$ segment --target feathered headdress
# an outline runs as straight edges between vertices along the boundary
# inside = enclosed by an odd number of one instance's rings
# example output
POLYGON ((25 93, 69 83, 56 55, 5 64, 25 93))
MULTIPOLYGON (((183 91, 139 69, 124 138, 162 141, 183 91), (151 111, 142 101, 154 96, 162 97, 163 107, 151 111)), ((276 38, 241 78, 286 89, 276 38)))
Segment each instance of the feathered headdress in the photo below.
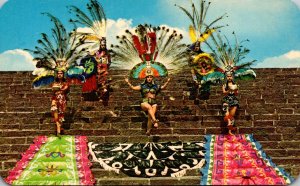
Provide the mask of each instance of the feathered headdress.
POLYGON ((131 68, 132 68, 131 75, 134 78, 141 78, 145 77, 144 72, 150 69, 153 71, 154 76, 167 76, 168 74, 167 68, 172 70, 173 73, 179 70, 185 65, 187 64, 188 59, 188 55, 186 51, 186 45, 179 42, 182 40, 183 36, 175 31, 177 30, 170 31, 170 29, 164 26, 158 27, 153 27, 150 25, 144 24, 146 25, 138 25, 133 33, 127 29, 125 35, 121 36, 116 36, 120 43, 117 45, 112 45, 113 51, 113 58, 115 62, 116 66, 121 68, 125 66, 131 68))
POLYGON ((208 53, 203 52, 201 49, 201 43, 205 42, 214 32, 224 26, 215 26, 216 23, 224 18, 226 14, 223 15, 210 22, 208 25, 206 22, 206 18, 208 10, 210 6, 211 2, 206 3, 204 0, 199 0, 199 9, 197 9, 195 5, 191 0, 191 9, 193 10, 189 11, 183 7, 177 5, 188 17, 192 23, 189 27, 189 35, 192 42, 192 45, 189 46, 189 51, 191 51, 190 56, 191 54, 190 65, 199 75, 204 76, 213 72, 215 66, 213 57, 208 53))
POLYGON ((69 11, 75 15, 76 15, 76 19, 70 19, 70 22, 77 24, 75 25, 79 24, 87 27, 91 29, 91 33, 85 32, 80 32, 78 33, 84 36, 83 40, 88 43, 92 43, 93 45, 92 47, 98 46, 101 41, 105 40, 106 34, 106 27, 107 19, 103 8, 101 4, 96 0, 90 0, 90 2, 86 4, 89 14, 90 15, 88 15, 82 11, 82 10, 75 6, 69 6, 69 11))
POLYGON ((225 14, 217 18, 210 23, 209 24, 205 23, 207 12, 210 6, 211 2, 206 3, 204 0, 200 0, 200 7, 198 11, 193 2, 192 3, 192 11, 190 12, 186 9, 183 7, 176 5, 174 6, 177 6, 188 16, 192 23, 193 24, 189 26, 189 32, 190 38, 193 43, 193 45, 190 46, 192 50, 194 46, 195 46, 195 44, 199 44, 207 40, 212 33, 224 26, 215 26, 213 25, 222 19, 227 15, 225 14))
POLYGON ((243 62, 243 60, 250 50, 241 45, 244 41, 245 42, 250 40, 244 40, 239 42, 234 32, 232 33, 235 37, 235 45, 232 46, 229 41, 224 35, 226 42, 224 42, 220 34, 217 34, 217 36, 212 36, 213 45, 206 43, 213 53, 216 65, 218 67, 214 73, 210 74, 205 77, 204 81, 209 82, 215 82, 218 80, 223 80, 227 74, 233 74, 235 78, 242 79, 253 79, 257 76, 250 66, 257 60, 253 60, 249 62, 243 62))
POLYGON ((24 49, 31 52, 35 56, 36 66, 38 69, 34 70, 33 74, 39 76, 33 80, 33 84, 34 88, 47 85, 53 82, 54 80, 55 71, 59 71, 61 70, 65 72, 69 69, 68 68, 76 64, 76 60, 82 57, 86 52, 86 48, 79 48, 83 44, 80 36, 78 36, 75 28, 73 33, 68 33, 63 25, 59 19, 52 15, 48 13, 42 13, 49 17, 54 24, 54 26, 51 30, 52 32, 51 39, 46 33, 42 33, 42 38, 38 40, 38 46, 35 47, 36 50, 24 49))

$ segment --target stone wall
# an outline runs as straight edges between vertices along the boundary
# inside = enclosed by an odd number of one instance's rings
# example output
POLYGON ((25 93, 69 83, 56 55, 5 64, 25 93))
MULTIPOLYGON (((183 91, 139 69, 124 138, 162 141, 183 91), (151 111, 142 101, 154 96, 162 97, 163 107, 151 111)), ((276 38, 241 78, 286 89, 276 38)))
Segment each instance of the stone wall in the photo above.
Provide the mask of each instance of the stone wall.
MULTIPOLYGON (((221 86, 212 87, 210 99, 206 102, 195 100, 191 88, 192 84, 190 72, 186 70, 178 75, 173 76, 168 87, 158 96, 159 102, 159 111, 158 118, 160 122, 159 129, 155 129, 149 137, 145 135, 146 125, 145 114, 139 108, 140 93, 130 90, 123 80, 128 71, 112 70, 112 91, 109 103, 106 107, 100 102, 86 102, 81 99, 81 85, 72 85, 69 96, 67 120, 65 128, 70 128, 64 132, 69 135, 87 135, 90 141, 107 142, 144 142, 153 141, 157 142, 170 141, 203 141, 205 134, 219 134, 225 129, 222 117, 220 101, 222 97, 221 86)), ((257 80, 239 82, 240 88, 240 107, 237 114, 236 121, 239 133, 253 133, 255 139, 261 143, 263 148, 276 164, 284 168, 296 178, 300 172, 300 99, 299 95, 300 89, 300 69, 256 69, 257 75, 257 80)), ((32 89, 31 83, 34 78, 30 72, 0 72, 0 157, 1 161, 0 176, 5 178, 9 171, 21 157, 20 153, 24 152, 32 142, 33 138, 38 135, 48 135, 55 134, 55 125, 51 122, 50 104, 51 92, 50 88, 40 89, 32 89)), ((180 184, 199 184, 199 171, 189 171, 187 176, 180 179, 176 178, 157 178, 145 179, 129 178, 124 175, 104 171, 95 163, 92 170, 99 184, 180 184)), ((136 84, 140 81, 133 81, 132 84, 136 84)), ((164 80, 159 80, 162 84, 164 80)))

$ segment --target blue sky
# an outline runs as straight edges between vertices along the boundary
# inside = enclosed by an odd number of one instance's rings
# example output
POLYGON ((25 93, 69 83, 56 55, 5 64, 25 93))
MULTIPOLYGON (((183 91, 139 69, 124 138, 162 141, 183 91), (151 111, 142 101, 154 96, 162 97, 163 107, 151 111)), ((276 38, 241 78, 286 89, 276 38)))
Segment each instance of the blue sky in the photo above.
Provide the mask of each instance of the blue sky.
MULTIPOLYGON (((228 17, 221 22, 230 25, 222 29, 222 32, 229 36, 232 31, 235 31, 239 39, 247 39, 251 40, 246 45, 251 51, 247 58, 258 60, 256 67, 300 67, 300 0, 213 0, 208 13, 208 21, 221 15, 227 12, 228 17)), ((0 70, 34 70, 34 65, 31 54, 22 50, 25 48, 33 49, 42 32, 49 32, 52 25, 48 17, 41 15, 42 12, 48 12, 60 18, 66 25, 67 29, 71 29, 71 25, 67 23, 71 16, 68 12, 66 6, 71 5, 82 7, 85 11, 85 4, 89 1, 85 0, 0 0, 0 70)), ((185 37, 184 41, 189 43, 190 41, 187 34, 187 30, 190 23, 184 13, 173 5, 176 4, 189 8, 191 0, 98 0, 103 6, 106 14, 109 21, 107 33, 108 43, 115 43, 114 37, 124 31, 142 23, 149 23, 155 25, 167 25, 181 31, 185 37)), ((197 4, 199 0, 192 0, 197 4)))

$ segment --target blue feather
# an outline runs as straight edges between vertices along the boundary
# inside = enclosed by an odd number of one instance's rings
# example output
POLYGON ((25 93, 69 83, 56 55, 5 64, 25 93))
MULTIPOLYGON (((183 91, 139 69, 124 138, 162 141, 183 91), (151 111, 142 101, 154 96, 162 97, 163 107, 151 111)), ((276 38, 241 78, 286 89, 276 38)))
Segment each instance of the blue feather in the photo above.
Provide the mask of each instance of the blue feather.
POLYGON ((234 75, 235 79, 246 80, 250 80, 255 79, 256 75, 254 71, 251 69, 242 68, 237 70, 234 73, 234 75))
POLYGON ((38 77, 33 80, 33 86, 34 88, 38 88, 43 86, 47 86, 51 84, 53 81, 54 83, 54 75, 45 75, 47 76, 42 76, 38 77))
POLYGON ((216 84, 224 80, 225 77, 224 74, 218 71, 214 71, 216 72, 213 72, 204 76, 203 77, 201 83, 202 84, 208 83, 215 84, 216 84))
POLYGON ((84 71, 84 68, 81 66, 74 66, 70 68, 69 68, 67 72, 67 77, 72 79, 74 78, 78 79, 82 82, 86 81, 85 80, 85 76, 83 75, 84 71))
MULTIPOLYGON (((140 73, 144 70, 143 69, 147 68, 147 64, 146 62, 142 62, 134 66, 132 70, 131 71, 131 77, 136 79, 139 78, 140 73)), ((168 75, 168 73, 167 69, 162 63, 156 62, 151 62, 150 64, 152 68, 156 69, 158 72, 160 74, 158 75, 163 77, 168 75)))

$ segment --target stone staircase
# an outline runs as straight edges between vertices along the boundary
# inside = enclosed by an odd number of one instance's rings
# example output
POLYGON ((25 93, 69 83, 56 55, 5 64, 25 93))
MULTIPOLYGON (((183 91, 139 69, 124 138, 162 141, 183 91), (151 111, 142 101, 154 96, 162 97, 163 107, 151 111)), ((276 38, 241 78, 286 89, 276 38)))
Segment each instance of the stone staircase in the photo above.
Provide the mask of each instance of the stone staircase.
MULTIPOLYGON (((153 130, 151 136, 146 136, 146 117, 139 107, 140 93, 129 89, 123 79, 129 71, 119 70, 111 70, 112 84, 112 92, 110 97, 109 106, 105 106, 100 102, 91 102, 81 101, 81 85, 72 85, 68 103, 68 114, 66 115, 65 134, 70 135, 86 135, 90 141, 103 142, 135 142, 196 141, 203 141, 205 134, 219 134, 225 130, 221 109, 221 101, 222 95, 220 86, 212 87, 210 99, 208 101, 196 100, 191 90, 192 84, 190 73, 188 69, 175 76, 171 76, 171 80, 167 88, 158 96, 159 104, 158 118, 160 122, 159 128, 153 130)), ((274 163, 282 167, 296 178, 300 172, 300 81, 300 69, 256 69, 257 75, 257 80, 239 82, 240 86, 240 106, 236 119, 239 133, 253 133, 256 140, 260 142, 268 155, 272 158, 274 163)), ((50 88, 34 90, 31 86, 33 78, 30 72, 0 72, 0 155, 1 163, 0 176, 4 178, 8 175, 8 171, 14 167, 16 163, 21 157, 20 153, 26 151, 35 136, 55 134, 55 125, 51 122, 50 104, 51 92, 50 88)), ((93 163, 92 170, 98 184, 150 185, 200 185, 200 175, 199 170, 189 171, 183 178, 135 178, 102 170, 99 164, 93 163)), ((134 80, 132 84, 137 84, 141 81, 134 80)), ((161 84, 164 80, 158 79, 161 84)))

